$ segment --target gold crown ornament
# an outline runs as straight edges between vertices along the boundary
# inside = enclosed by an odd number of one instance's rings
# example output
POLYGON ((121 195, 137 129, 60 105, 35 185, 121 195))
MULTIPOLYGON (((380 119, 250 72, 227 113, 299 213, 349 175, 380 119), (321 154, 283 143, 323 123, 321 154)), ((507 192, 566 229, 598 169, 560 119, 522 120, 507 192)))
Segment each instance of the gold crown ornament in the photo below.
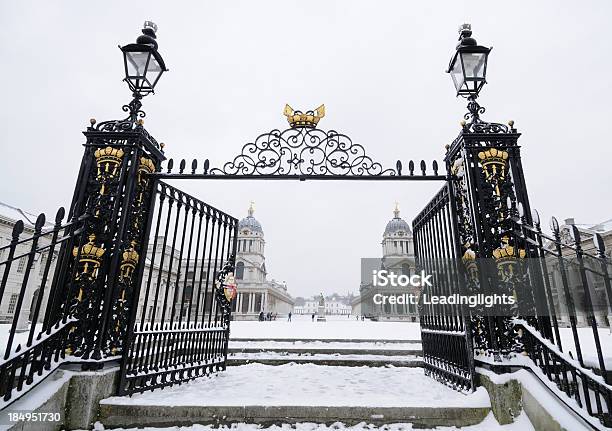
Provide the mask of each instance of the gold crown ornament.
POLYGON ((140 158, 140 162, 138 170, 139 174, 142 172, 143 173, 151 174, 152 173, 156 170, 154 162, 152 160, 144 156, 140 158))
MULTIPOLYGON (((88 243, 87 243, 81 247, 79 262, 83 264, 83 269, 82 274, 90 274, 94 279, 97 275, 97 272, 102 260, 102 257, 105 252, 104 248, 96 246, 94 242, 96 237, 94 234, 90 234, 88 238, 88 243)), ((73 252, 73 256, 75 257, 79 256, 79 251, 78 247, 74 247, 73 252)))
POLYGON ((122 253, 122 259, 120 267, 121 276, 125 278, 130 278, 137 264, 139 259, 139 255, 135 249, 136 241, 131 241, 131 247, 122 253))
POLYGON ((495 148, 489 148, 489 149, 479 152, 478 157, 488 179, 495 177, 497 174, 503 180, 505 176, 506 166, 508 156, 508 152, 503 150, 499 150, 495 148))
POLYGON ((499 274, 502 279, 510 279, 514 274, 514 267, 518 260, 526 257, 526 250, 509 245, 509 238, 505 235, 502 239, 503 245, 497 248, 493 251, 493 258, 495 259, 498 269, 499 274))
MULTIPOLYGON (((138 170, 138 183, 143 185, 143 179, 146 179, 145 175, 153 173, 157 170, 156 169, 154 162, 148 158, 143 156, 140 159, 138 170)), ((140 201, 142 196, 142 191, 139 199, 140 201)))
POLYGON ((94 153, 98 169, 98 177, 103 173, 109 174, 111 177, 115 175, 124 155, 124 151, 119 148, 113 148, 109 146, 105 148, 101 148, 97 149, 94 153))
POLYGON ((287 104, 286 105, 283 112, 292 128, 316 128, 319 120, 325 116, 325 106, 323 105, 319 106, 315 111, 307 111, 305 114, 300 111, 296 111, 287 104))

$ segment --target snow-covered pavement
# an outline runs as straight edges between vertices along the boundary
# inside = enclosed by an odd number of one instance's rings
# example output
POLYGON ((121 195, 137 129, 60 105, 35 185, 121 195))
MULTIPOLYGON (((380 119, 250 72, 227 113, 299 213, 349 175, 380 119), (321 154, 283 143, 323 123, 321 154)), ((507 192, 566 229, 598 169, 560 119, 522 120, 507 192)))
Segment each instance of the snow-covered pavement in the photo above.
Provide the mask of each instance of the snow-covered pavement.
POLYGON ((344 316, 329 316, 327 322, 312 322, 310 316, 299 316, 295 315, 291 323, 284 320, 258 322, 250 321, 232 321, 230 337, 238 339, 242 338, 287 339, 314 339, 323 340, 327 339, 364 340, 413 340, 420 341, 420 327, 418 322, 386 322, 358 321, 352 316, 348 318, 344 316))
POLYGON ((422 369, 399 367, 329 367, 310 364, 288 364, 276 366, 251 364, 233 367, 227 371, 207 378, 201 378, 182 385, 127 397, 114 397, 103 400, 102 404, 181 406, 244 406, 251 405, 274 406, 357 406, 380 407, 490 407, 490 402, 486 390, 480 387, 475 393, 464 395, 424 375, 422 369))

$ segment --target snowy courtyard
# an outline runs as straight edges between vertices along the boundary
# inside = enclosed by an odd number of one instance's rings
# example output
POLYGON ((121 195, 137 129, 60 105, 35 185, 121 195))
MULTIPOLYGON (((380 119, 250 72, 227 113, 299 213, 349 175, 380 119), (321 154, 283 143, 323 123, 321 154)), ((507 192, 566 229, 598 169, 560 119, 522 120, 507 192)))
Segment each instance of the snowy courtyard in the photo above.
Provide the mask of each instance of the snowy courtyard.
POLYGON ((356 320, 356 316, 327 316, 327 322, 312 322, 311 316, 299 315, 293 315, 291 323, 284 319, 280 320, 259 322, 247 321, 235 321, 231 323, 231 338, 300 339, 313 339, 326 340, 341 339, 348 340, 352 339, 367 340, 420 340, 420 327, 418 323, 398 322, 375 322, 368 320, 356 320))

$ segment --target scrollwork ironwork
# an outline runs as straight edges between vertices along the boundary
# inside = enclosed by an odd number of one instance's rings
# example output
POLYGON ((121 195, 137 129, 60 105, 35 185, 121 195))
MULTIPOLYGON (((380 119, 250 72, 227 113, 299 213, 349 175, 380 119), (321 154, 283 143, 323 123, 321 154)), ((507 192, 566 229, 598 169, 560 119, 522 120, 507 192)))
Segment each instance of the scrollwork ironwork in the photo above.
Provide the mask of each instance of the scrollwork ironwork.
POLYGON ((144 136, 148 141, 152 143, 155 148, 161 148, 160 144, 157 141, 144 127, 142 119, 146 117, 146 114, 142 109, 141 95, 135 93, 131 102, 122 106, 122 110, 129 114, 127 117, 119 120, 110 120, 101 122, 96 124, 95 119, 91 120, 92 127, 89 128, 90 131, 113 132, 137 132, 144 136))
POLYGON ((332 130, 324 131, 318 129, 300 128, 292 128, 281 131, 277 129, 261 135, 253 142, 246 144, 239 155, 219 168, 211 168, 209 172, 213 175, 229 175, 233 176, 252 175, 297 175, 378 176, 398 176, 397 170, 392 168, 384 168, 381 163, 375 161, 367 155, 363 146, 355 143, 347 136, 332 130))
POLYGON ((486 110, 486 108, 481 106, 473 97, 470 96, 467 107, 468 111, 464 116, 463 132, 482 133, 490 133, 494 134, 499 133, 508 133, 512 130, 506 125, 498 123, 492 123, 483 121, 480 117, 486 110))

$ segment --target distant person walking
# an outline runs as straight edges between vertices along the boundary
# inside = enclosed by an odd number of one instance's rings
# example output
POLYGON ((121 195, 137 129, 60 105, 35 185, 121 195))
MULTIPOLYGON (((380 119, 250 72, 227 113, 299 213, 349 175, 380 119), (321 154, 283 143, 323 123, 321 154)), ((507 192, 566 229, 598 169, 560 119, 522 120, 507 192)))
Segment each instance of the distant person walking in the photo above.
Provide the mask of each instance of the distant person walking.
POLYGON ((259 315, 259 321, 264 321, 264 314, 262 310, 259 315))
POLYGON ((313 312, 312 317, 312 321, 314 322, 315 315, 313 312))
POLYGON ((288 314, 288 321, 291 322, 292 314, 290 311, 288 314))

